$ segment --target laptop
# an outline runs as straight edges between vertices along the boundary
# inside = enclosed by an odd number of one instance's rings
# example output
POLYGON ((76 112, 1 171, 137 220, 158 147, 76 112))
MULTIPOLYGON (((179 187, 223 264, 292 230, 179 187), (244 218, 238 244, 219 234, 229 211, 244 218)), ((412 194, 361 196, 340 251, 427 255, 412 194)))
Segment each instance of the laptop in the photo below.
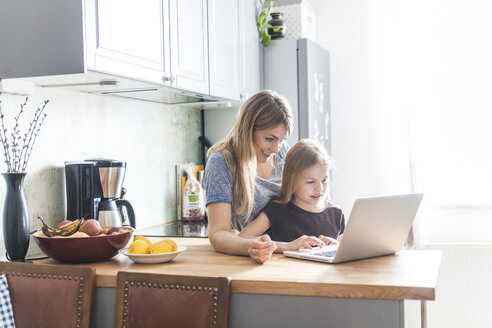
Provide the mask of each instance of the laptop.
POLYGON ((338 245, 328 245, 321 248, 317 247, 312 249, 302 249, 295 251, 283 251, 285 256, 308 260, 330 263, 339 263, 394 254, 401 249, 407 237, 424 194, 417 193, 415 194, 397 195, 376 197, 360 198, 355 201, 342 238, 338 245))

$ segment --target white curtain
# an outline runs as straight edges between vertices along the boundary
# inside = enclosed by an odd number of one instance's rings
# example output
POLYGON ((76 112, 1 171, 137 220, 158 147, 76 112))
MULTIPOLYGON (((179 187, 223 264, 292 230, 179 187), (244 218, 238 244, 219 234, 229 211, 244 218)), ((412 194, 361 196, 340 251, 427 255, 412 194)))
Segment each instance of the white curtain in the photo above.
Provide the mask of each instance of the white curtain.
POLYGON ((492 240, 492 182, 492 1, 476 0, 423 0, 417 1, 397 0, 396 13, 400 35, 397 46, 400 54, 400 101, 408 113, 411 148, 411 159, 414 177, 415 189, 426 193, 424 205, 426 222, 419 222, 424 243, 475 242, 488 242, 492 240))

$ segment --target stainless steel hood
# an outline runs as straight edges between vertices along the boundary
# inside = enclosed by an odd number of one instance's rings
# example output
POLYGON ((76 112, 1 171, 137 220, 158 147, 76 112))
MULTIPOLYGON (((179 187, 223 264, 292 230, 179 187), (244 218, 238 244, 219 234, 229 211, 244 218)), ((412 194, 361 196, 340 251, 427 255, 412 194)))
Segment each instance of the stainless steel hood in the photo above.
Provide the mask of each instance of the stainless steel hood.
POLYGON ((198 94, 188 91, 137 80, 91 71, 83 74, 75 74, 59 75, 24 78, 18 80, 30 82, 44 88, 59 88, 92 94, 108 95, 168 104, 184 104, 209 103, 226 101, 224 99, 198 94))

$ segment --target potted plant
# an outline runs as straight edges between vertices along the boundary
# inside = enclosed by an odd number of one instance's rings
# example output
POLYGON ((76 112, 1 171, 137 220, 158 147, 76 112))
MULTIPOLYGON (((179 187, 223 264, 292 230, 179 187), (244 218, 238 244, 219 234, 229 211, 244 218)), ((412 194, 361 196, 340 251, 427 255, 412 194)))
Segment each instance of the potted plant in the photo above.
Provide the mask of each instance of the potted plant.
POLYGON ((273 7, 274 1, 272 0, 260 0, 261 5, 261 9, 258 15, 257 20, 257 24, 258 30, 263 46, 266 47, 268 46, 271 40, 271 36, 268 32, 268 28, 272 30, 277 33, 281 27, 274 27, 267 21, 271 11, 273 7))

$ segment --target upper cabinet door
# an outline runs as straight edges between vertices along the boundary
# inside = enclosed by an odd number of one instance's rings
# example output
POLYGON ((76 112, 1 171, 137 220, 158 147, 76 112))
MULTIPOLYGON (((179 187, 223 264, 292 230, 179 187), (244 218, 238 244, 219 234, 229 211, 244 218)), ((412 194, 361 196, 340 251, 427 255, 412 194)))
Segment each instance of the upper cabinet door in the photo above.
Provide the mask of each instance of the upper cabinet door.
POLYGON ((208 67, 208 46, 207 23, 207 0, 170 0, 169 10, 170 14, 171 64, 171 75, 172 85, 182 89, 190 90, 204 94, 209 94, 208 67))
POLYGON ((258 0, 241 0, 239 3, 239 39, 240 87, 240 100, 244 101, 249 97, 262 89, 262 71, 261 67, 263 55, 263 47, 260 43, 259 36, 256 24, 256 20, 258 0))
POLYGON ((168 40, 164 18, 167 13, 167 1, 161 0, 147 0, 143 1, 131 0, 86 0, 87 69, 161 83, 169 74, 169 63, 166 44, 168 40))
POLYGON ((238 0, 208 0, 209 27, 209 53, 210 95, 235 100, 239 100, 240 96, 239 87, 239 56, 238 52, 239 46, 239 23, 238 0))

